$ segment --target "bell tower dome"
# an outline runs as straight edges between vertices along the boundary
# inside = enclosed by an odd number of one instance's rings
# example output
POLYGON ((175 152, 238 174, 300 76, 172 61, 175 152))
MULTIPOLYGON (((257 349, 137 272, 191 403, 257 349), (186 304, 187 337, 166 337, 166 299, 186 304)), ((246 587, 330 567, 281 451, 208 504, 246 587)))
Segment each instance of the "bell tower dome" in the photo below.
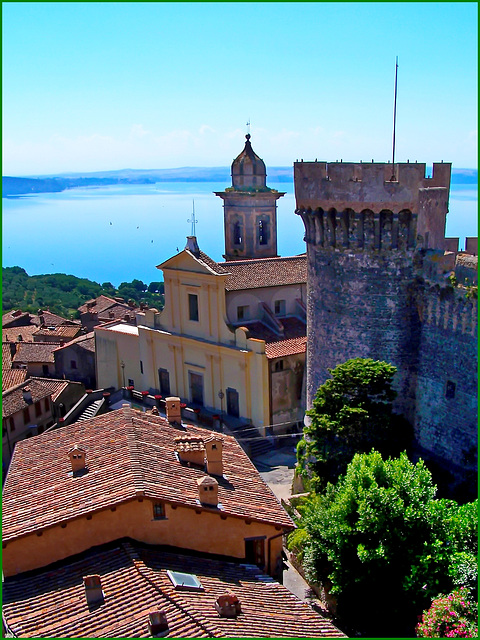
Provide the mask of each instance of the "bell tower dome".
POLYGON ((225 260, 234 260, 273 257, 277 257, 277 242, 276 201, 285 194, 277 191, 266 186, 266 167, 264 161, 254 152, 250 142, 251 135, 247 134, 244 149, 231 164, 232 185, 223 192, 215 192, 224 202, 225 260))

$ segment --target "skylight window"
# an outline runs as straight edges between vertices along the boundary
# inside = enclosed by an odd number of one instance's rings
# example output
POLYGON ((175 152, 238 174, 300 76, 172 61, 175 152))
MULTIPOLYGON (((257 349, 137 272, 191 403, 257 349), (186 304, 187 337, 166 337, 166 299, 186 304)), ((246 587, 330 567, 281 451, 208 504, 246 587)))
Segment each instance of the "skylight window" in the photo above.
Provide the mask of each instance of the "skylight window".
POLYGON ((195 575, 191 574, 167 570, 167 574, 176 589, 183 590, 203 591, 204 589, 201 583, 195 575))

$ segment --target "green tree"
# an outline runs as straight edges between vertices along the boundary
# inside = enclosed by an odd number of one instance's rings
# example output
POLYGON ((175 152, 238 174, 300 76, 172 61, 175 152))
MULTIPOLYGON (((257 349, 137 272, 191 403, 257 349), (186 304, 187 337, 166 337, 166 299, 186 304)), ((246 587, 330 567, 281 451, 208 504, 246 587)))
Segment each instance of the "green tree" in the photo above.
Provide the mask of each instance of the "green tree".
POLYGON ((403 417, 393 413, 392 404, 396 396, 392 383, 397 368, 385 362, 356 358, 339 365, 334 369, 329 370, 332 377, 319 387, 314 399, 312 409, 306 412, 310 419, 310 424, 304 428, 305 437, 300 442, 297 449, 300 473, 309 477, 313 488, 319 489, 325 487, 327 482, 335 482, 345 470, 355 453, 365 453, 375 448, 385 455, 395 455, 407 447, 412 437, 412 429, 403 417))
POLYGON ((336 485, 329 484, 323 494, 314 494, 300 507, 301 517, 296 524, 308 534, 302 538, 297 531, 288 542, 293 551, 301 542, 304 566, 309 580, 324 585, 337 599, 339 616, 345 625, 347 633, 358 632, 375 637, 411 636, 418 617, 438 593, 452 591, 456 577, 453 568, 461 552, 473 555, 476 549, 475 516, 476 504, 458 506, 454 501, 434 500, 436 490, 429 472, 422 460, 413 465, 404 452, 397 458, 383 459, 378 451, 367 454, 356 454, 336 485))

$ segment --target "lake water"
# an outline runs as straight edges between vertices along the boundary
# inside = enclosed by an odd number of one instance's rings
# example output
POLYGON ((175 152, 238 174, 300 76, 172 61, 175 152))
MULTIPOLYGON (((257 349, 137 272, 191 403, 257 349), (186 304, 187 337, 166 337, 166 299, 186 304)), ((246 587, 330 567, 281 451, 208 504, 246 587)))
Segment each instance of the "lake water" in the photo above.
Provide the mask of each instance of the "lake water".
MULTIPOLYGON (((214 260, 221 261, 224 250, 223 201, 212 192, 225 190, 226 183, 184 183, 177 182, 146 185, 116 185, 104 187, 77 188, 58 193, 49 193, 2 199, 3 209, 2 266, 21 266, 31 275, 50 273, 66 273, 101 283, 109 281, 116 285, 136 278, 148 283, 162 279, 162 273, 155 267, 185 247, 186 236, 191 234, 192 200, 195 200, 196 234, 200 248, 214 260)), ((295 204, 293 183, 270 183, 270 187, 286 193, 278 202, 278 253, 283 256, 299 254, 305 251, 303 222, 294 214, 295 204)), ((460 248, 464 247, 465 236, 477 236, 477 212, 478 190, 476 185, 451 185, 450 210, 447 219, 447 236, 460 236, 460 248)))

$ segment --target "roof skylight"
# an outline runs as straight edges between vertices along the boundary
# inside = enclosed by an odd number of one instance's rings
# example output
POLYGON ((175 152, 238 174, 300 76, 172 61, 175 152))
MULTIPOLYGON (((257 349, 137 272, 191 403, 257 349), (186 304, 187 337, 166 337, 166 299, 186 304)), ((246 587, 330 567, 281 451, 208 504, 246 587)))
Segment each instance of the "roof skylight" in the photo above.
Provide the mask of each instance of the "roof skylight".
POLYGON ((195 575, 191 574, 167 570, 167 574, 176 589, 191 590, 204 590, 203 586, 199 580, 195 575))

